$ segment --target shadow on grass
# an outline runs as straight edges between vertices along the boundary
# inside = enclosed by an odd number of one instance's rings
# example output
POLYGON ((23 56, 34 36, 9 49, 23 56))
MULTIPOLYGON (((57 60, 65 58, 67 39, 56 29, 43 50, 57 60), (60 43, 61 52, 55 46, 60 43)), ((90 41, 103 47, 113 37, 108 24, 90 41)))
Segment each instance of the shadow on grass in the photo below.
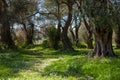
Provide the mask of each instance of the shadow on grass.
MULTIPOLYGON (((74 56, 81 55, 85 55, 91 50, 82 50, 68 51, 64 51, 48 49, 48 51, 46 51, 41 48, 40 50, 28 50, 30 49, 26 50, 20 49, 12 51, 6 51, 6 53, 1 54, 0 57, 0 78, 15 77, 20 76, 19 73, 19 72, 23 70, 27 70, 31 68, 35 62, 36 59, 34 61, 34 57, 35 58, 39 59, 39 60, 43 59, 52 58, 57 58, 63 56, 63 57, 66 56, 74 56)), ((71 75, 74 76, 79 76, 80 72, 75 68, 73 67, 69 67, 68 70, 64 71, 66 72, 62 72, 58 71, 54 73, 56 73, 68 76, 71 75), (75 72, 72 72, 73 71, 75 72), (68 74, 69 72, 69 75, 68 74)))
POLYGON ((91 52, 93 50, 87 49, 81 49, 72 51, 68 51, 54 50, 55 49, 41 47, 41 45, 32 45, 34 46, 30 46, 24 49, 16 50, 22 53, 23 54, 36 56, 38 58, 55 58, 67 56, 73 56, 80 55, 84 56, 91 52))
POLYGON ((87 55, 91 50, 82 49, 80 50, 68 51, 57 51, 53 52, 53 55, 72 55, 70 56, 79 55, 87 55))
POLYGON ((42 52, 44 53, 40 55, 42 56, 36 56, 39 58, 56 58, 70 56, 78 56, 76 55, 81 56, 85 56, 86 55, 91 51, 82 50, 68 51, 62 51, 56 50, 58 51, 46 52, 48 53, 44 52, 46 53, 42 52))
MULTIPOLYGON (((7 79, 11 77, 15 77, 19 76, 19 72, 23 70, 28 70, 34 65, 35 59, 31 57, 27 56, 25 56, 22 54, 20 53, 22 52, 16 51, 18 52, 14 51, 10 51, 8 52, 10 53, 6 53, 9 51, 7 51, 4 53, 0 54, 0 79, 7 79)), ((30 54, 32 54, 31 52, 30 54)))
MULTIPOLYGON (((90 52, 92 51, 92 50, 84 48, 82 49, 71 51, 66 51, 56 50, 49 48, 45 48, 41 46, 43 45, 32 45, 25 48, 28 49, 27 51, 30 49, 35 49, 30 51, 33 51, 34 53, 34 51, 38 53, 39 54, 44 53, 41 55, 57 55, 55 56, 60 55, 72 55, 70 56, 79 55, 86 55, 90 52)), ((29 52, 28 51, 28 53, 29 53, 29 52)))

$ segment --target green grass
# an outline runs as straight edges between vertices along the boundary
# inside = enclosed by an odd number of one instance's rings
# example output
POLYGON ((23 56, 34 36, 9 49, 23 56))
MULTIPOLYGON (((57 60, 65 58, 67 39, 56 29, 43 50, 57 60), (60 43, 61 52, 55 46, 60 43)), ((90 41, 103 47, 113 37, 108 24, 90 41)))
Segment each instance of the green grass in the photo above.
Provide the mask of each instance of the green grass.
MULTIPOLYGON (((47 48, 48 49, 43 48, 39 45, 35 45, 37 46, 30 46, 25 49, 21 49, 14 51, 11 50, 0 53, 0 79, 11 80, 120 80, 120 57, 114 58, 87 58, 86 55, 92 50, 84 49, 78 49, 75 51, 66 51, 62 52, 58 50, 55 50, 47 48)), ((119 55, 120 55, 120 51, 119 49, 115 49, 115 53, 119 55)))

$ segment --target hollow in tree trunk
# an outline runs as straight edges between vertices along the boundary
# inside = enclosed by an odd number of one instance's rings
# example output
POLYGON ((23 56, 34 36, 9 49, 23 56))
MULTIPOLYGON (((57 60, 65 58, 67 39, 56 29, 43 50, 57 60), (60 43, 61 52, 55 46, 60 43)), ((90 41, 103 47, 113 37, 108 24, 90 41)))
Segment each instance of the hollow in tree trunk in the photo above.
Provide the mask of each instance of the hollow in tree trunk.
POLYGON ((109 26, 106 30, 106 28, 103 29, 99 28, 93 31, 95 32, 93 33, 95 38, 95 45, 93 54, 90 56, 94 57, 92 56, 104 57, 109 56, 107 57, 112 57, 116 56, 114 53, 112 46, 112 34, 113 32, 111 28, 109 26))

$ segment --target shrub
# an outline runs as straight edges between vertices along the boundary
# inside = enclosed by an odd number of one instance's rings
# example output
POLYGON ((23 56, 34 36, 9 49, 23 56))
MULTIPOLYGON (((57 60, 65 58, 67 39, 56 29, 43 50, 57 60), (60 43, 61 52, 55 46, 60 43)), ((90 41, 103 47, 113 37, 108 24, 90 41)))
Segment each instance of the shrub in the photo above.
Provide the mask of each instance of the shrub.
POLYGON ((46 33, 48 37, 49 44, 51 48, 58 49, 59 40, 58 39, 58 35, 59 37, 57 29, 56 30, 55 26, 51 26, 46 29, 46 33))
POLYGON ((48 39, 46 39, 48 38, 44 39, 42 43, 42 47, 46 48, 50 48, 48 39))
POLYGON ((79 45, 76 47, 83 48, 87 48, 86 44, 82 42, 77 44, 79 45))
POLYGON ((25 33, 25 31, 21 29, 19 29, 16 33, 16 40, 15 41, 16 45, 20 46, 24 46, 25 44, 26 39, 24 38, 26 38, 25 33))
POLYGON ((0 50, 3 50, 8 49, 8 46, 5 44, 0 43, 0 50))

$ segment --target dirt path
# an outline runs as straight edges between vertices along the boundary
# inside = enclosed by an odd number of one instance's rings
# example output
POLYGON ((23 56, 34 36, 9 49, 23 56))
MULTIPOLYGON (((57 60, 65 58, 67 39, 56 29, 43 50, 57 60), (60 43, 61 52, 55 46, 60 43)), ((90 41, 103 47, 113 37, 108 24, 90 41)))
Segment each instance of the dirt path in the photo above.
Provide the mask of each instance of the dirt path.
POLYGON ((57 58, 59 59, 54 58, 52 59, 46 59, 40 62, 36 63, 35 64, 35 68, 39 70, 37 71, 41 71, 46 67, 48 66, 53 62, 61 59, 57 58))

